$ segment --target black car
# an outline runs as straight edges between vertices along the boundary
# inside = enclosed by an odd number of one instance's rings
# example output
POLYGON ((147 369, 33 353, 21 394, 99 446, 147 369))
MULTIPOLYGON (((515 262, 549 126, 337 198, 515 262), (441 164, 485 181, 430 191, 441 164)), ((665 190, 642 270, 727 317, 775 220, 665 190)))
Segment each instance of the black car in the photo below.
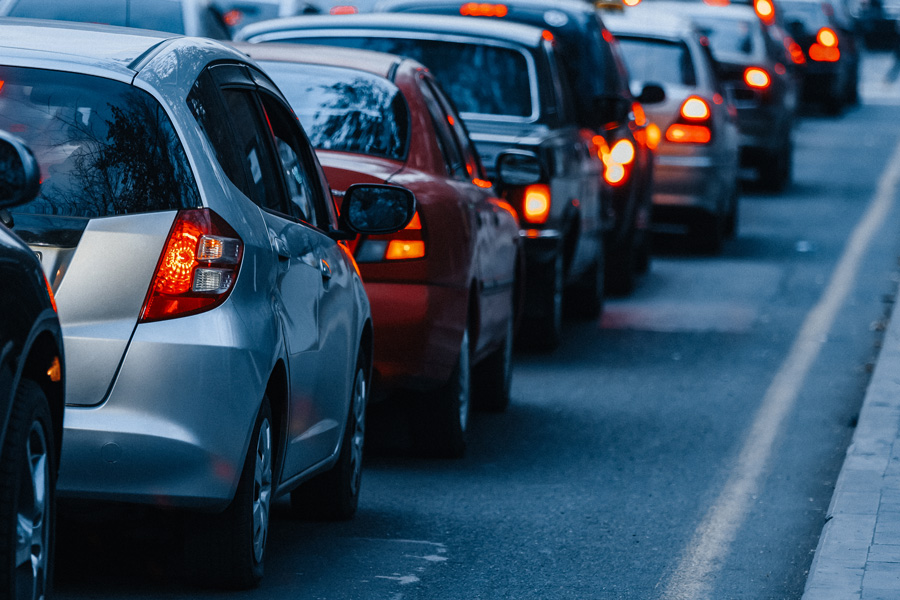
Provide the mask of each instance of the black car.
POLYGON ((613 212, 614 226, 606 237, 607 251, 606 273, 610 291, 623 294, 634 288, 636 275, 649 269, 651 199, 653 155, 645 142, 643 128, 646 122, 630 90, 628 75, 616 42, 591 4, 582 0, 559 0, 549 3, 544 0, 511 0, 496 4, 466 2, 462 0, 384 0, 376 4, 375 11, 470 16, 528 24, 549 31, 558 44, 567 80, 570 84, 577 123, 600 137, 597 146, 604 156, 604 185, 610 197, 609 206, 613 212), (615 160, 622 151, 631 158, 623 164, 615 160))
POLYGON ((0 598, 43 598, 50 583, 55 516, 55 485, 58 467, 64 404, 63 341, 53 297, 38 260, 28 246, 9 230, 11 218, 6 209, 31 200, 38 191, 39 172, 33 157, 20 140, 0 130, 0 244, 0 449, 0 598))
POLYGON ((592 144, 593 133, 579 126, 570 94, 566 94, 565 72, 557 43, 549 30, 513 23, 429 15, 381 14, 321 17, 298 17, 253 24, 236 36, 251 42, 298 42, 369 49, 412 57, 427 66, 456 105, 490 177, 519 215, 526 260, 524 312, 521 333, 546 349, 558 345, 560 338, 564 287, 568 286, 584 311, 596 317, 602 306, 604 287, 604 232, 612 224, 605 208, 600 172, 603 166, 592 144))

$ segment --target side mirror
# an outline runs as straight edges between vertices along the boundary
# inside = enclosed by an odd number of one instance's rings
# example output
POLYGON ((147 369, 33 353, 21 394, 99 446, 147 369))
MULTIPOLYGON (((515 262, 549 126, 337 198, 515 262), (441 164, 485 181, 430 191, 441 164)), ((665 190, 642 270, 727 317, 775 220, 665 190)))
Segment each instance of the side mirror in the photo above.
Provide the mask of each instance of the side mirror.
POLYGON ((521 150, 507 150, 500 153, 496 160, 496 171, 499 181, 504 185, 529 185, 543 180, 543 169, 539 158, 534 152, 521 150))
POLYGON ((0 129, 0 210, 20 205, 30 201, 36 197, 40 188, 40 172, 34 156, 22 140, 0 129))
POLYGON ((637 99, 642 104, 655 104, 663 102, 666 98, 666 94, 664 89, 661 85, 653 83, 649 83, 644 85, 643 89, 637 99))
POLYGON ((341 206, 341 228, 362 234, 372 235, 393 233, 405 227, 415 215, 416 205, 414 194, 407 189, 399 186, 382 184, 353 184, 346 190, 341 206))

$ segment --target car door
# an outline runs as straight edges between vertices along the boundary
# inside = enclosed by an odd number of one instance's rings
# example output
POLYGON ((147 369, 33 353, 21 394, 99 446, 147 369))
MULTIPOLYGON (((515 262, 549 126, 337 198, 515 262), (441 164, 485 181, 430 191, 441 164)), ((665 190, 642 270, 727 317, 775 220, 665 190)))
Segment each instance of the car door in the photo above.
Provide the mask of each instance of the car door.
POLYGON ((323 246, 333 242, 317 230, 316 224, 322 198, 315 198, 308 188, 314 188, 318 180, 308 178, 308 165, 302 164, 302 132, 285 130, 283 114, 272 109, 273 101, 262 102, 257 86, 247 68, 226 64, 213 66, 209 70, 216 84, 224 112, 222 116, 231 124, 234 150, 245 171, 246 193, 259 207, 277 263, 272 289, 273 310, 280 319, 285 338, 289 387, 283 479, 287 479, 329 457, 336 447, 342 425, 340 400, 332 385, 324 386, 320 383, 324 378, 348 379, 345 369, 330 367, 323 357, 321 306, 327 279, 323 271, 323 246), (282 137, 276 136, 276 124, 282 137), (284 175, 290 170, 290 179, 284 175))

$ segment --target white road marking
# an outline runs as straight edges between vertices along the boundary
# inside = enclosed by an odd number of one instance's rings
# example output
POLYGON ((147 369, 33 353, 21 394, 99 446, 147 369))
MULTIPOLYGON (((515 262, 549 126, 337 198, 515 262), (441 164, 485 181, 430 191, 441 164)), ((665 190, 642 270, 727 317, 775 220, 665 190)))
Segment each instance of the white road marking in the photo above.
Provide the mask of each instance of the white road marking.
POLYGON ((769 387, 738 458, 737 464, 715 504, 709 509, 683 553, 678 567, 668 582, 663 597, 668 600, 695 600, 712 597, 713 579, 750 509, 753 496, 759 489, 762 476, 785 418, 791 411, 811 366, 818 356, 839 310, 852 287, 863 255, 892 207, 900 178, 900 144, 898 144, 881 178, 875 195, 861 220, 857 225, 822 297, 806 318, 788 356, 769 387))
POLYGON ((414 575, 406 575, 404 576, 398 575, 394 576, 375 576, 379 579, 384 579, 396 581, 401 585, 406 585, 416 583, 420 581, 418 577, 414 575))

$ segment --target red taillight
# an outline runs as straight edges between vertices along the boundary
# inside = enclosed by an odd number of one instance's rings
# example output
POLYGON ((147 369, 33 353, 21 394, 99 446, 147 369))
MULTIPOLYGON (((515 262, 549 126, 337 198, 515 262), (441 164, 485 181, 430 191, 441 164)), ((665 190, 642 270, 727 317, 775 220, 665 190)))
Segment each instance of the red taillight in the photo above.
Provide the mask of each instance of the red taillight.
POLYGON ((6 81, 0 80, 0 90, 2 90, 3 86, 5 82, 6 81))
POLYGON ((606 183, 613 186, 621 185, 627 180, 636 155, 634 144, 628 139, 619 139, 610 149, 602 136, 596 135, 592 140, 594 148, 603 164, 603 178, 606 183))
POLYGON ((690 96, 682 103, 679 120, 669 126, 666 132, 666 139, 670 142, 704 144, 709 142, 712 136, 711 123, 711 110, 709 104, 702 98, 698 96, 690 96))
POLYGON ((356 261, 360 263, 374 263, 388 261, 408 260, 426 257, 425 227, 417 210, 409 224, 403 229, 395 233, 389 234, 364 237, 357 244, 354 251, 356 261))
POLYGON ((812 44, 809 50, 809 59, 819 62, 837 62, 840 58, 840 51, 838 47, 838 39, 836 33, 831 29, 827 27, 823 27, 817 32, 816 42, 812 44))
POLYGON ((552 42, 554 39, 553 33, 548 30, 543 30, 542 33, 542 38, 547 41, 552 42))
POLYGON ((646 114, 642 106, 639 102, 636 101, 632 103, 632 112, 634 116, 634 121, 636 126, 640 127, 644 127, 647 123, 646 114))
POLYGON ((234 9, 225 13, 222 17, 223 20, 228 27, 234 28, 238 26, 243 19, 243 14, 240 10, 234 9))
POLYGON ((230 293, 236 281, 242 255, 243 243, 236 233, 220 216, 208 209, 179 210, 163 249, 140 318, 141 323, 190 315, 208 310, 222 303, 230 293))
POLYGON ((794 64, 803 64, 806 62, 806 58, 803 52, 802 48, 796 41, 792 40, 786 40, 786 45, 791 58, 794 64))
POLYGON ((523 195, 522 210, 522 214, 525 221, 532 224, 542 224, 546 222, 549 215, 551 202, 551 195, 549 186, 545 184, 533 184, 526 187, 523 195))
POLYGON ((623 4, 626 6, 631 7, 638 6, 636 5, 640 4, 641 0, 623 0, 623 4))
POLYGON ((506 16, 508 12, 508 8, 505 4, 484 3, 471 2, 463 4, 460 8, 460 14, 463 16, 502 17, 506 16))
POLYGON ((754 3, 754 9, 757 15, 764 23, 769 24, 773 23, 775 19, 775 6, 771 0, 756 0, 754 3))
POLYGON ((391 240, 389 243, 385 253, 385 260, 407 260, 417 258, 425 257, 425 243, 421 240, 391 240))
POLYGON ((827 27, 822 27, 817 34, 816 41, 821 45, 827 47, 836 47, 838 44, 838 40, 837 36, 833 30, 827 27))
POLYGON ((343 15, 354 14, 358 13, 358 9, 352 5, 339 5, 331 8, 329 13, 333 15, 343 15))
POLYGON ((491 181, 478 178, 474 178, 472 181, 474 185, 480 188, 487 189, 491 188, 493 185, 491 181))
POLYGON ((413 216, 413 217, 404 229, 407 230, 421 230, 422 228, 421 220, 418 211, 416 211, 413 216))
POLYGON ((768 73, 764 69, 756 67, 748 67, 744 72, 744 81, 749 87, 760 90, 767 89, 771 83, 771 79, 768 73))

